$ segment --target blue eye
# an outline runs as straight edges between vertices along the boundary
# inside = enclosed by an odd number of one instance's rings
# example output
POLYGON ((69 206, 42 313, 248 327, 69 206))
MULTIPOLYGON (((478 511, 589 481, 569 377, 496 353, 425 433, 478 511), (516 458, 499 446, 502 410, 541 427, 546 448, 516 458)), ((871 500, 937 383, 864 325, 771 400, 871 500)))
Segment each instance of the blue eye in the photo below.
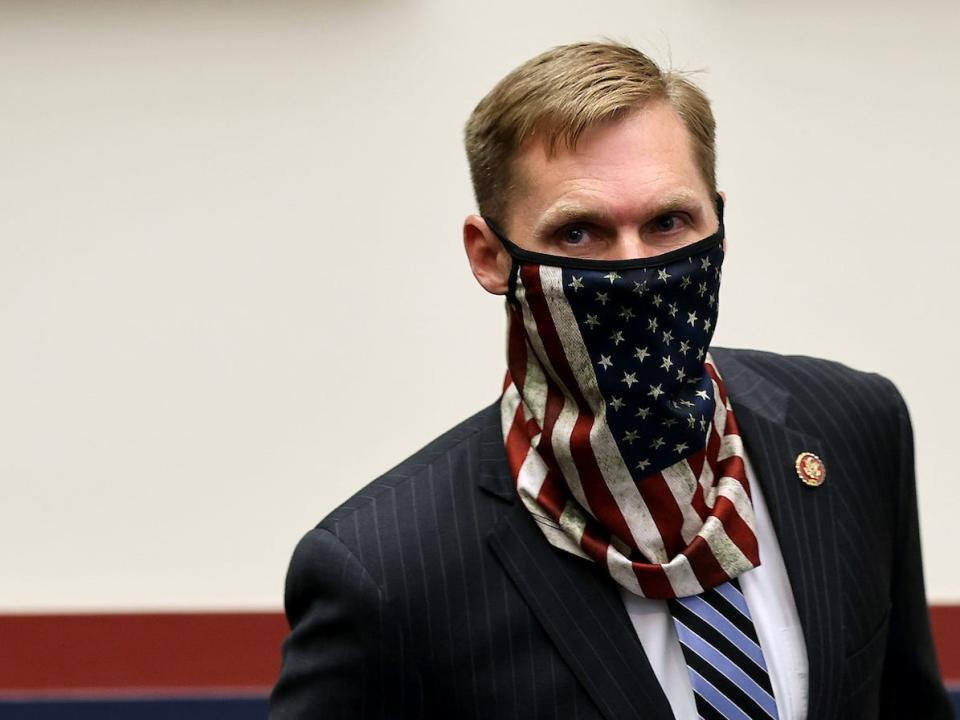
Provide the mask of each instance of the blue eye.
POLYGON ((584 239, 586 235, 585 229, 574 227, 563 230, 562 234, 563 240, 567 243, 575 245, 581 243, 584 239))

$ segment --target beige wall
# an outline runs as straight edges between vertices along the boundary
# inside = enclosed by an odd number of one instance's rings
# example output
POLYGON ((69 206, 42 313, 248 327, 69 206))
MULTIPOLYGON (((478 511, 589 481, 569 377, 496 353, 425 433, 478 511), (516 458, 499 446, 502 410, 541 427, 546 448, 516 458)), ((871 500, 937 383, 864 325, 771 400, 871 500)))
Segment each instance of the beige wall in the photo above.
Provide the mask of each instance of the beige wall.
POLYGON ((284 568, 295 541, 339 501, 465 415, 495 399, 502 371, 502 305, 475 286, 460 250, 459 225, 472 203, 459 131, 474 103, 509 68, 550 45, 605 36, 629 41, 679 68, 705 68, 699 79, 715 100, 730 246, 717 343, 825 356, 890 376, 903 391, 914 414, 928 591, 935 601, 960 601, 955 558, 958 466, 954 455, 960 387, 956 369, 960 245, 957 216, 960 110, 960 5, 954 2, 549 2, 418 0, 387 2, 58 2, 0 1, 0 480, 0 610, 279 607, 284 568))

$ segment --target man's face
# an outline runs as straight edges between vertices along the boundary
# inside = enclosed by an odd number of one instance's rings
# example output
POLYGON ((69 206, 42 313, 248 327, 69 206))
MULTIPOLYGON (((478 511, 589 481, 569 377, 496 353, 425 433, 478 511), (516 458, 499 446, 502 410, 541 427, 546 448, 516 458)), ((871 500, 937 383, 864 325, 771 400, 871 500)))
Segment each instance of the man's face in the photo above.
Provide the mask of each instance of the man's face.
POLYGON ((562 145, 552 157, 543 142, 535 141, 522 148, 514 166, 518 189, 510 200, 505 230, 512 241, 526 249, 545 253, 597 259, 625 259, 657 255, 696 242, 714 233, 718 225, 714 199, 696 167, 689 134, 675 111, 665 102, 654 102, 623 119, 589 129, 581 137, 574 151, 562 145))
MULTIPOLYGON (((509 201, 506 218, 496 218, 514 243, 530 251, 575 257, 611 260, 656 256, 711 236, 719 228, 715 199, 697 169, 688 132, 678 116, 666 102, 653 102, 624 118, 586 130, 573 150, 561 144, 552 156, 543 142, 535 138, 519 151, 514 167, 516 187, 509 201)), ((512 262, 503 245, 479 215, 469 215, 464 222, 464 242, 473 273, 482 286, 493 294, 505 294, 512 262)))

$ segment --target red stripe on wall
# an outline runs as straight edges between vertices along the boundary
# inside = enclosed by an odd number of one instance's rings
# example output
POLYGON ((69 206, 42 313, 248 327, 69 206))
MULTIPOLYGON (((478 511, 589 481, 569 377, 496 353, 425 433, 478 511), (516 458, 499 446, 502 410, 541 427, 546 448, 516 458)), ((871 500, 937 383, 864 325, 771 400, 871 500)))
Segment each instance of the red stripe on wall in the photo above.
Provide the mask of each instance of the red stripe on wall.
POLYGON ((205 688, 268 689, 275 683, 280 664, 280 645, 288 630, 284 616, 279 613, 175 613, 155 614, 0 615, 0 693, 23 695, 31 691, 48 693, 84 689, 161 689, 200 690, 205 688))
POLYGON ((941 672, 945 681, 951 684, 960 684, 960 605, 931 605, 930 610, 930 616, 933 636, 937 651, 941 672))
MULTIPOLYGON (((0 694, 20 696, 70 694, 80 691, 101 691, 112 694, 135 690, 152 690, 167 693, 213 690, 229 695, 231 691, 267 693, 276 679, 280 662, 280 645, 288 630, 282 613, 175 613, 153 614, 0 615, 0 694)), ((933 633, 943 675, 948 683, 960 683, 960 605, 930 607, 933 633)))

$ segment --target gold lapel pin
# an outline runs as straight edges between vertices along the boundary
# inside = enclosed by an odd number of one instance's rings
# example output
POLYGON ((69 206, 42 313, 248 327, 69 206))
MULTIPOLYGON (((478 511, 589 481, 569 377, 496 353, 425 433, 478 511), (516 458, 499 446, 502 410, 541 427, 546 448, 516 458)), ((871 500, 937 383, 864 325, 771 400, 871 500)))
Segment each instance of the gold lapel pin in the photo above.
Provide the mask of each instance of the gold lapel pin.
POLYGON ((801 481, 808 486, 815 487, 822 485, 825 480, 826 474, 825 464, 816 454, 809 452, 803 452, 798 455, 795 462, 796 471, 801 481))

